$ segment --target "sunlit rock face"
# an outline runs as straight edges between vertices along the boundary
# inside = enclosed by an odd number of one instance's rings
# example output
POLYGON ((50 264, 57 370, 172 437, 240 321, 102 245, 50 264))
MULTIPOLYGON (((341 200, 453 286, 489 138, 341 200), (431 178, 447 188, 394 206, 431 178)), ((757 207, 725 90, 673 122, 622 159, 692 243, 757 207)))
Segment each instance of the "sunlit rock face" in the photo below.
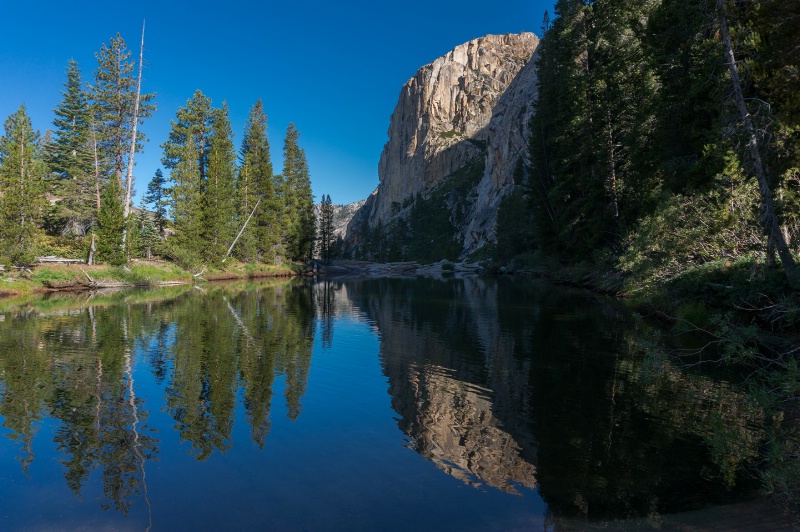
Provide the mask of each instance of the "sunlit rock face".
MULTIPOLYGON (((487 36, 469 41, 422 68, 402 87, 397 105, 392 115, 388 132, 389 139, 382 152, 378 167, 380 183, 373 200, 367 203, 357 217, 367 217, 372 228, 380 221, 385 227, 407 202, 418 194, 424 195, 448 176, 479 156, 486 160, 486 170, 470 208, 469 224, 459 228, 466 252, 479 247, 491 238, 498 204, 504 187, 511 182, 517 159, 525 150, 527 125, 536 95, 536 68, 531 58, 540 40, 532 33, 487 36)), ((348 235, 357 233, 358 228, 351 224, 348 235)))

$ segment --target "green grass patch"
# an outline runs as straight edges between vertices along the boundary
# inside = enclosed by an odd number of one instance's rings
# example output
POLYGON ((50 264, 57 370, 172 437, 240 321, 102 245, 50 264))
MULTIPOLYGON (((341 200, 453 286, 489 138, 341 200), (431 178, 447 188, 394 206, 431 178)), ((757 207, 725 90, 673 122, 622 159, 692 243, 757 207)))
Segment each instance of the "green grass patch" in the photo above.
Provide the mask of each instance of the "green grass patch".
POLYGON ((442 132, 439 134, 440 138, 445 139, 445 140, 463 136, 461 133, 454 129, 451 130, 446 132, 442 132))
POLYGON ((52 283, 66 283, 80 280, 86 276, 76 267, 72 266, 41 266, 34 269, 30 275, 30 280, 34 283, 39 283, 46 285, 52 283))

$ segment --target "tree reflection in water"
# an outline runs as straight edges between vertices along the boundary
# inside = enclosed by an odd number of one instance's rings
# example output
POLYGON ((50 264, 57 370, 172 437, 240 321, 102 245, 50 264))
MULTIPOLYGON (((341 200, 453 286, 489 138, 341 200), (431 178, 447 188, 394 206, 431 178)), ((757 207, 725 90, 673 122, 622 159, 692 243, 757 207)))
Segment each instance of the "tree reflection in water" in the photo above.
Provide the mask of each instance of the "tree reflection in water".
POLYGON ((92 471, 100 472, 106 508, 127 512, 133 500, 146 497, 146 464, 160 454, 157 431, 147 423, 150 412, 137 394, 133 365, 146 364, 158 382, 166 382, 166 406, 182 439, 190 443, 192 453, 199 461, 230 448, 237 390, 243 387, 243 402, 253 441, 262 447, 270 429, 270 410, 274 380, 278 374, 286 377, 285 392, 289 418, 296 419, 300 414, 310 364, 315 325, 312 295, 307 286, 274 284, 255 287, 214 287, 206 293, 188 289, 104 296, 68 295, 38 302, 38 308, 28 306, 16 310, 0 322, 0 413, 12 439, 19 442, 17 459, 25 472, 35 458, 33 442, 38 426, 46 416, 58 421, 54 437, 67 484, 78 496, 92 471))
POLYGON ((749 486, 742 472, 759 451, 761 414, 736 387, 720 379, 681 371, 664 358, 644 354, 642 345, 653 345, 653 330, 633 320, 621 305, 582 291, 571 291, 530 280, 468 278, 444 280, 412 279, 247 283, 100 295, 61 295, 0 312, 0 415, 25 473, 36 459, 37 431, 50 419, 55 445, 67 484, 79 496, 95 477, 102 487, 104 507, 126 512, 138 498, 147 502, 147 468, 159 455, 168 425, 152 426, 154 415, 164 415, 198 462, 225 454, 234 447, 236 411, 240 408, 256 448, 264 449, 270 434, 274 395, 283 391, 288 419, 297 420, 303 409, 317 330, 322 349, 331 350, 349 336, 334 331, 343 315, 371 325, 380 342, 379 356, 359 359, 360 364, 380 364, 400 430, 407 436, 406 445, 448 474, 474 487, 524 495, 535 489, 548 505, 551 522, 563 527, 628 518, 657 525, 662 514, 732 499, 749 486))

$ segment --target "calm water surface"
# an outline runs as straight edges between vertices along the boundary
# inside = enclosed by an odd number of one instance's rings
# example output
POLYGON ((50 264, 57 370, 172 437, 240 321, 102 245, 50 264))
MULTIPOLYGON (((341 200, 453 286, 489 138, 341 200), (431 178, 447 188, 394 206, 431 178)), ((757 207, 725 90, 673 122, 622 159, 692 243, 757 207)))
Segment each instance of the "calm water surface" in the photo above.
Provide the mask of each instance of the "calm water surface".
POLYGON ((21 303, 0 302, 0 530, 62 529, 489 530, 676 527, 675 514, 711 507, 732 508, 752 490, 740 468, 756 455, 761 418, 743 395, 722 379, 682 372, 658 355, 659 336, 612 301, 530 280, 493 279, 381 280, 246 283, 105 294, 62 294, 21 303))

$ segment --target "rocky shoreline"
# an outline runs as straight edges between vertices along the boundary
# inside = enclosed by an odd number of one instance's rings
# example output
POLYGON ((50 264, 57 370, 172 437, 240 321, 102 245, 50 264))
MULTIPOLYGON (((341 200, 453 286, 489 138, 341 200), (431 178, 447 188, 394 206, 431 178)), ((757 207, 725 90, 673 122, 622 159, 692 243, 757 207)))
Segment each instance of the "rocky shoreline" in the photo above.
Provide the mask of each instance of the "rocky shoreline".
POLYGON ((454 263, 447 260, 443 260, 433 264, 423 265, 416 262, 402 262, 380 263, 361 261, 334 261, 328 264, 314 264, 313 273, 327 278, 374 277, 410 277, 423 276, 440 278, 445 276, 464 275, 478 275, 484 273, 484 268, 476 263, 454 263))

